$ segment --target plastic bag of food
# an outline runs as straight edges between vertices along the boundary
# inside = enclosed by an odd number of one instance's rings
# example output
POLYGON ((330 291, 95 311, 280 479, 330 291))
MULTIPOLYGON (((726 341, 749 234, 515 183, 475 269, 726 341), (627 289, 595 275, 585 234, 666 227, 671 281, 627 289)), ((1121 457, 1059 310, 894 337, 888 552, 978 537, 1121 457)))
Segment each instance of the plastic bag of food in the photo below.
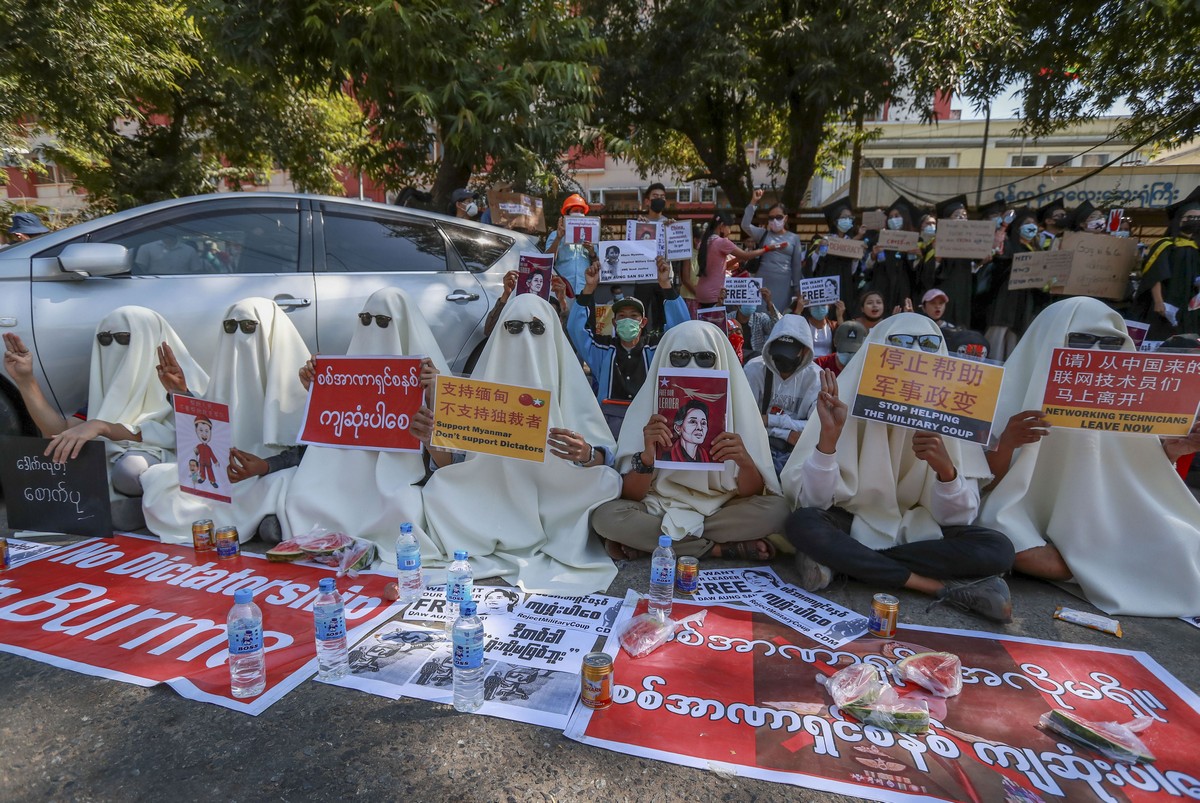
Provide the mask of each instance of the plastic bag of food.
POLYGON ((341 532, 329 532, 324 528, 317 526, 307 533, 296 536, 286 543, 294 545, 304 552, 304 556, 308 559, 321 564, 337 568, 337 576, 356 576, 358 571, 369 567, 375 558, 375 544, 369 540, 355 538, 341 532))
POLYGON ((645 613, 632 618, 622 629, 619 635, 619 643, 632 657, 639 658, 649 654, 668 641, 677 630, 686 624, 696 623, 701 626, 708 611, 704 610, 677 621, 650 613, 645 613))
POLYGON ((819 675, 818 680, 823 682, 838 708, 867 725, 873 725, 893 732, 920 734, 927 732, 929 725, 928 705, 925 701, 907 700, 900 697, 875 666, 863 663, 843 669, 826 679, 819 675))
POLYGON ((1042 729, 1065 737, 1089 747, 1114 761, 1133 763, 1151 763, 1155 761, 1155 757, 1135 734, 1147 728, 1154 721, 1149 717, 1138 717, 1128 723, 1104 722, 1091 722, 1071 713, 1055 709, 1040 716, 1039 725, 1042 729))
POLYGON ((954 654, 943 652, 928 652, 915 654, 900 661, 898 667, 904 680, 913 682, 940 697, 953 697, 962 691, 962 669, 960 659, 954 654))

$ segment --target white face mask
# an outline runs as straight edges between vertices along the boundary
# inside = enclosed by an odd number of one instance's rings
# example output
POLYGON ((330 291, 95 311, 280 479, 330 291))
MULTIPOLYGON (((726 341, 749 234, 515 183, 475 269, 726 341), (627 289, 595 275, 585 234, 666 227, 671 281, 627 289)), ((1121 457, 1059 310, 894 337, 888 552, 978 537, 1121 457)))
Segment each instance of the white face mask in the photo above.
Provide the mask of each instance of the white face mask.
POLYGON ((904 223, 903 218, 897 217, 887 218, 886 224, 887 228, 894 231, 901 229, 904 223))
POLYGON ((1131 235, 1129 231, 1121 230, 1112 233, 1112 236, 1120 238, 1127 238, 1131 235))
POLYGON ((785 222, 784 220, 771 220, 768 222, 768 226, 771 231, 777 233, 783 231, 785 222))
POLYGON ((1088 222, 1086 225, 1087 230, 1092 231, 1098 231, 1103 230, 1106 226, 1106 221, 1103 219, 1098 219, 1088 222))
POLYGON ((474 201, 470 201, 464 208, 464 211, 468 217, 474 217, 478 214, 479 210, 478 204, 474 201))
POLYGON ((573 210, 567 214, 570 217, 583 217, 584 213, 578 210, 573 210))

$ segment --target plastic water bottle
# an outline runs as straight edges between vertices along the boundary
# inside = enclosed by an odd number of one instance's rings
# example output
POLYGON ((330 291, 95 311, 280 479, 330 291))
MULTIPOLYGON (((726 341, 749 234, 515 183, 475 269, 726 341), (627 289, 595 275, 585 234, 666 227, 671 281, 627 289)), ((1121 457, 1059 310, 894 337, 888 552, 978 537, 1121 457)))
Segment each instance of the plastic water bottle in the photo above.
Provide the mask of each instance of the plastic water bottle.
POLYGON ((446 629, 448 633, 452 633, 455 621, 454 612, 459 611, 461 604, 472 600, 473 582, 473 572, 468 562, 468 552, 464 550, 456 550, 454 554, 454 559, 448 568, 445 591, 447 607, 447 612, 450 616, 446 623, 446 629))
POLYGON ((399 593, 398 600, 403 603, 413 603, 421 597, 423 589, 420 549, 411 524, 406 522, 401 525, 395 548, 396 557, 398 589, 399 593))
POLYGON ((318 680, 335 680, 345 676, 349 670, 346 631, 345 610, 342 596, 338 592, 333 578, 322 578, 319 582, 319 593, 314 603, 315 637, 318 662, 318 680))
POLYGON ((238 699, 256 697, 264 691, 266 679, 262 616, 261 610, 253 603, 253 592, 249 589, 237 589, 234 596, 235 604, 231 609, 227 619, 228 647, 232 695, 238 699))
POLYGON ((483 648, 484 630, 482 621, 476 614, 477 604, 470 600, 461 604, 459 617, 454 623, 452 634, 453 662, 453 704, 456 710, 463 712, 475 712, 481 707, 483 700, 483 648))
POLYGON ((666 620, 672 612, 674 579, 676 560, 672 545, 672 538, 668 535, 660 535, 659 545, 653 552, 651 563, 650 587, 648 599, 648 611, 666 620))

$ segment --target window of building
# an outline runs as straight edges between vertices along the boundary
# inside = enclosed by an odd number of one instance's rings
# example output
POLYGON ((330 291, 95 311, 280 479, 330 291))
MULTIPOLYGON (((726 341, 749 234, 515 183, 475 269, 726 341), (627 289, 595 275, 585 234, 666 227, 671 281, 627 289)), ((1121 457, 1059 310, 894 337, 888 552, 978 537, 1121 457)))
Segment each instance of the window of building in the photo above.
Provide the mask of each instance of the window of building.
POLYGON ((1038 158, 1036 155, 1022 154, 1013 154, 1010 158, 1010 166, 1015 167, 1036 167, 1038 164, 1038 158))
POLYGON ((864 157, 863 161, 863 165, 870 168, 883 169, 885 165, 883 157, 864 157))
POLYGON ((951 166, 951 156, 927 156, 925 159, 924 167, 937 169, 950 168, 951 166))
POLYGON ((705 187, 701 189, 701 194, 700 198, 702 203, 716 203, 717 197, 718 187, 714 185, 714 186, 705 187))
POLYGON ((893 157, 891 160, 891 167, 894 169, 915 169, 917 166, 917 161, 916 157, 893 157))
POLYGON ((1081 166, 1086 167, 1100 167, 1109 163, 1112 159, 1111 155, 1107 153, 1091 153, 1082 155, 1081 166))
POLYGON ((72 180, 72 174, 68 171, 51 162, 43 162, 42 166, 45 172, 34 172, 34 184, 41 185, 69 184, 72 180))
POLYGON ((677 203, 692 203, 692 186, 675 187, 676 199, 677 203))
POLYGON ((604 191, 601 189, 587 189, 587 198, 589 205, 604 205, 604 191))
POLYGON ((1060 154, 1058 155, 1048 155, 1044 164, 1048 167, 1070 167, 1074 156, 1067 154, 1060 154))

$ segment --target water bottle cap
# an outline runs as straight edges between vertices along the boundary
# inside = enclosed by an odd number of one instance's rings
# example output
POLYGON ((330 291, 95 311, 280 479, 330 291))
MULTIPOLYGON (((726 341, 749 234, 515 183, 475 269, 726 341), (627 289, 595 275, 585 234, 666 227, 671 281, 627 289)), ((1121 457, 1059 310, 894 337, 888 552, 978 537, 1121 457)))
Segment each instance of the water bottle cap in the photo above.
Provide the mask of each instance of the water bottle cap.
POLYGON ((236 589, 234 596, 235 604, 242 604, 251 603, 253 596, 253 590, 246 588, 236 589))
POLYGON ((336 591, 335 580, 332 578, 323 578, 319 580, 319 591, 322 593, 331 593, 336 591))
POLYGON ((460 604, 460 615, 463 617, 471 617, 476 615, 477 609, 477 603, 471 599, 460 604))
POLYGON ((659 547, 671 547, 673 542, 671 536, 663 534, 659 538, 659 547))
POLYGON ((410 522, 402 523, 400 529, 401 533, 409 534, 413 532, 413 526, 410 522))
POLYGON ((465 550, 456 550, 454 553, 454 560, 459 561, 468 559, 468 552, 465 550))

